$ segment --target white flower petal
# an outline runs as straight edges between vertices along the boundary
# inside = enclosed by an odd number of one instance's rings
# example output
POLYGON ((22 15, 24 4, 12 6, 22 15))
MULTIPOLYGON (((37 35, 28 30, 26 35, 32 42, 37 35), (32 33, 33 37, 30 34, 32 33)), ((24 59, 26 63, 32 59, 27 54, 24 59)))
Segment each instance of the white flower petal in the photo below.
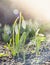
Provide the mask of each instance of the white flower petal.
POLYGON ((26 21, 24 19, 22 22, 22 26, 25 30, 26 28, 26 21))
POLYGON ((19 12, 17 9, 14 9, 13 12, 16 16, 19 12))
POLYGON ((15 33, 18 34, 18 26, 16 24, 15 29, 15 33))
POLYGON ((37 36, 40 30, 39 28, 36 32, 36 34, 37 36))
POLYGON ((40 34, 38 35, 43 37, 44 35, 45 34, 40 34))
POLYGON ((12 33, 11 32, 10 27, 7 25, 5 25, 4 28, 4 32, 6 32, 8 34, 12 33))

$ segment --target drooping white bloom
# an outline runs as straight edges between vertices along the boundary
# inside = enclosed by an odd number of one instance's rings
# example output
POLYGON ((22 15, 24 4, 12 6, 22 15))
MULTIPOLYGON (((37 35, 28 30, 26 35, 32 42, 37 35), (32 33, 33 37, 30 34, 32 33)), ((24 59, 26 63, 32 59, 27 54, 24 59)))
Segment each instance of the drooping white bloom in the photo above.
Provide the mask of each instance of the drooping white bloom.
POLYGON ((23 19, 22 24, 23 29, 26 29, 26 21, 24 20, 23 19))
POLYGON ((38 35, 43 37, 44 35, 45 34, 40 34, 38 35))
POLYGON ((12 33, 11 32, 9 25, 5 25, 4 28, 4 32, 8 34, 12 33))
POLYGON ((37 30, 37 28, 38 30, 40 26, 38 22, 38 21, 35 20, 33 24, 33 28, 36 32, 37 30))
POLYGON ((40 30, 41 29, 38 29, 35 34, 37 35, 35 36, 37 36, 40 30))
POLYGON ((18 26, 16 24, 15 29, 15 33, 18 34, 18 26))
POLYGON ((16 16, 19 12, 17 9, 14 9, 13 12, 16 16))

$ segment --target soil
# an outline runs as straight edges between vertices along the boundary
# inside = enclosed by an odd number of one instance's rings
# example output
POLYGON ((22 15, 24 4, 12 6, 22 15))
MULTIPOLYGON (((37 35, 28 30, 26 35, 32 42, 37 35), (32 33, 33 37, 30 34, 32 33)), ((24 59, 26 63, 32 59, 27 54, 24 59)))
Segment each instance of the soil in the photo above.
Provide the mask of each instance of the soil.
MULTIPOLYGON (((8 52, 9 56, 7 57, 0 57, 0 65, 50 65, 50 34, 48 32, 46 36, 47 38, 47 39, 46 43, 43 43, 40 49, 40 55, 36 56, 35 52, 34 54, 30 53, 28 53, 26 54, 26 58, 25 63, 24 63, 22 55, 20 53, 19 57, 13 57, 11 56, 11 52, 7 49, 4 48, 4 45, 7 44, 2 41, 1 42, 1 37, 0 40, 0 53, 4 53, 8 52)), ((0 36, 1 36, 1 35, 0 34, 0 36)), ((29 48, 29 50, 30 50, 30 49, 29 48)))
POLYGON ((44 43, 41 47, 40 51, 40 55, 36 56, 35 52, 34 54, 30 53, 27 53, 26 55, 26 59, 24 64, 23 59, 21 53, 19 57, 12 57, 10 51, 8 49, 4 49, 4 47, 2 47, 6 44, 4 42, 0 41, 0 53, 3 53, 1 52, 6 53, 7 50, 9 54, 9 57, 0 57, 0 65, 50 65, 50 35, 47 35, 47 40, 45 45, 44 43), (47 46, 47 47, 46 48, 46 46, 47 46))

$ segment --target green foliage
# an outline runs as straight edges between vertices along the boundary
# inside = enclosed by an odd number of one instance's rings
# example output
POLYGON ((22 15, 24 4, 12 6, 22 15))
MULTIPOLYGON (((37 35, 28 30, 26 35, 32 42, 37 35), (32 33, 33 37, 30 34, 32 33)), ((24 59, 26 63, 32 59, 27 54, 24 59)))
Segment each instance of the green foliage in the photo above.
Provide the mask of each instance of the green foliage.
POLYGON ((4 42, 7 42, 10 38, 11 30, 9 25, 5 25, 3 31, 2 38, 4 42))
POLYGON ((20 39, 20 45, 22 48, 25 44, 26 39, 27 35, 26 32, 23 32, 23 33, 20 39))
MULTIPOLYGON (((12 38, 10 39, 10 42, 7 45, 13 56, 15 56, 17 52, 17 50, 16 50, 16 44, 15 44, 16 41, 15 40, 16 37, 15 37, 15 26, 16 26, 16 22, 17 22, 18 18, 15 21, 12 27, 13 27, 13 30, 12 30, 12 38)), ((17 35, 16 35, 17 36, 17 35)), ((17 37, 18 38, 18 37, 17 37)), ((17 40, 18 41, 18 40, 17 40)), ((17 47, 18 47, 18 46, 17 47)))
MULTIPOLYGON (((12 56, 16 56, 16 55, 19 56, 19 53, 23 54, 23 58, 25 63, 25 56, 29 48, 29 46, 27 46, 27 44, 26 44, 27 40, 29 38, 30 41, 32 41, 36 43, 36 50, 33 50, 30 52, 35 53, 36 52, 37 55, 39 54, 39 50, 41 46, 41 43, 46 40, 46 37, 44 35, 38 32, 40 31, 40 29, 38 29, 39 27, 37 26, 37 29, 36 26, 34 25, 35 27, 33 28, 29 26, 28 24, 26 24, 26 21, 24 20, 24 17, 21 15, 21 13, 20 13, 20 18, 18 16, 14 22, 13 26, 12 26, 12 31, 10 30, 10 27, 5 25, 5 27, 4 27, 4 32, 2 36, 3 37, 3 40, 7 42, 9 40, 9 42, 7 44, 8 49, 11 51, 12 56), (9 38, 9 34, 11 34, 12 35, 11 38, 9 38), (20 21, 17 23, 18 20, 20 21), (35 30, 34 28, 36 28, 35 30), (33 39, 32 39, 33 38, 33 39)), ((34 43, 33 44, 34 45, 34 43)), ((37 25, 37 24, 36 25, 37 25)))
POLYGON ((0 57, 4 57, 9 55, 6 53, 7 54, 1 53, 0 52, 0 57))
POLYGON ((23 54, 24 64, 25 62, 25 56, 26 52, 24 51, 26 51, 24 47, 25 47, 25 44, 27 36, 26 32, 23 32, 23 33, 20 39, 20 47, 22 50, 23 54))
MULTIPOLYGON (((15 56, 17 54, 18 57, 19 55, 19 53, 24 51, 22 51, 24 48, 25 44, 28 33, 28 31, 26 32, 27 31, 23 31, 22 35, 20 35, 21 24, 22 24, 21 19, 22 17, 20 12, 20 17, 19 24, 16 23, 18 19, 19 18, 16 19, 13 25, 12 38, 11 40, 10 38, 10 41, 7 45, 13 56, 15 56), (22 50, 21 51, 21 49, 22 49, 22 50)), ((22 27, 23 27, 24 26, 22 26, 22 27)), ((25 29, 24 28, 24 30, 25 30, 25 29)))
POLYGON ((7 42, 9 39, 9 35, 4 33, 3 35, 2 33, 2 38, 4 42, 7 42))
POLYGON ((38 55, 39 54, 39 50, 42 42, 46 40, 46 37, 42 34, 39 33, 39 29, 40 30, 39 28, 35 34, 35 38, 36 46, 36 54, 38 55))

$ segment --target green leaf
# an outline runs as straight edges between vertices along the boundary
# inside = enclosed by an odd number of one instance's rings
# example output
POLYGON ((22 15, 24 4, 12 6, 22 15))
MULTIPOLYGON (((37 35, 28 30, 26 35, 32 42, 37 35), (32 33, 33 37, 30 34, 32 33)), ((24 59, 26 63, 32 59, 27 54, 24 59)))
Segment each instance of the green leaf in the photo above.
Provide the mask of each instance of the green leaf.
POLYGON ((11 52, 14 57, 16 55, 16 51, 15 48, 11 48, 11 52))
POLYGON ((20 39, 20 45, 23 46, 24 46, 26 39, 27 35, 26 32, 23 32, 23 33, 20 39))
POLYGON ((8 56, 8 54, 0 53, 0 57, 8 56))
POLYGON ((16 49, 16 52, 18 55, 20 47, 19 40, 19 34, 20 33, 16 34, 15 39, 16 47, 15 45, 16 49))
POLYGON ((15 42, 17 46, 19 43, 19 33, 15 35, 15 42))
POLYGON ((40 37, 41 42, 46 40, 46 37, 40 37))
POLYGON ((35 37, 36 43, 36 54, 39 54, 39 50, 41 45, 41 41, 42 42, 46 40, 46 37, 44 36, 39 36, 39 35, 35 37))
POLYGON ((3 33, 2 36, 3 41, 6 42, 9 40, 9 35, 5 33, 3 33))

